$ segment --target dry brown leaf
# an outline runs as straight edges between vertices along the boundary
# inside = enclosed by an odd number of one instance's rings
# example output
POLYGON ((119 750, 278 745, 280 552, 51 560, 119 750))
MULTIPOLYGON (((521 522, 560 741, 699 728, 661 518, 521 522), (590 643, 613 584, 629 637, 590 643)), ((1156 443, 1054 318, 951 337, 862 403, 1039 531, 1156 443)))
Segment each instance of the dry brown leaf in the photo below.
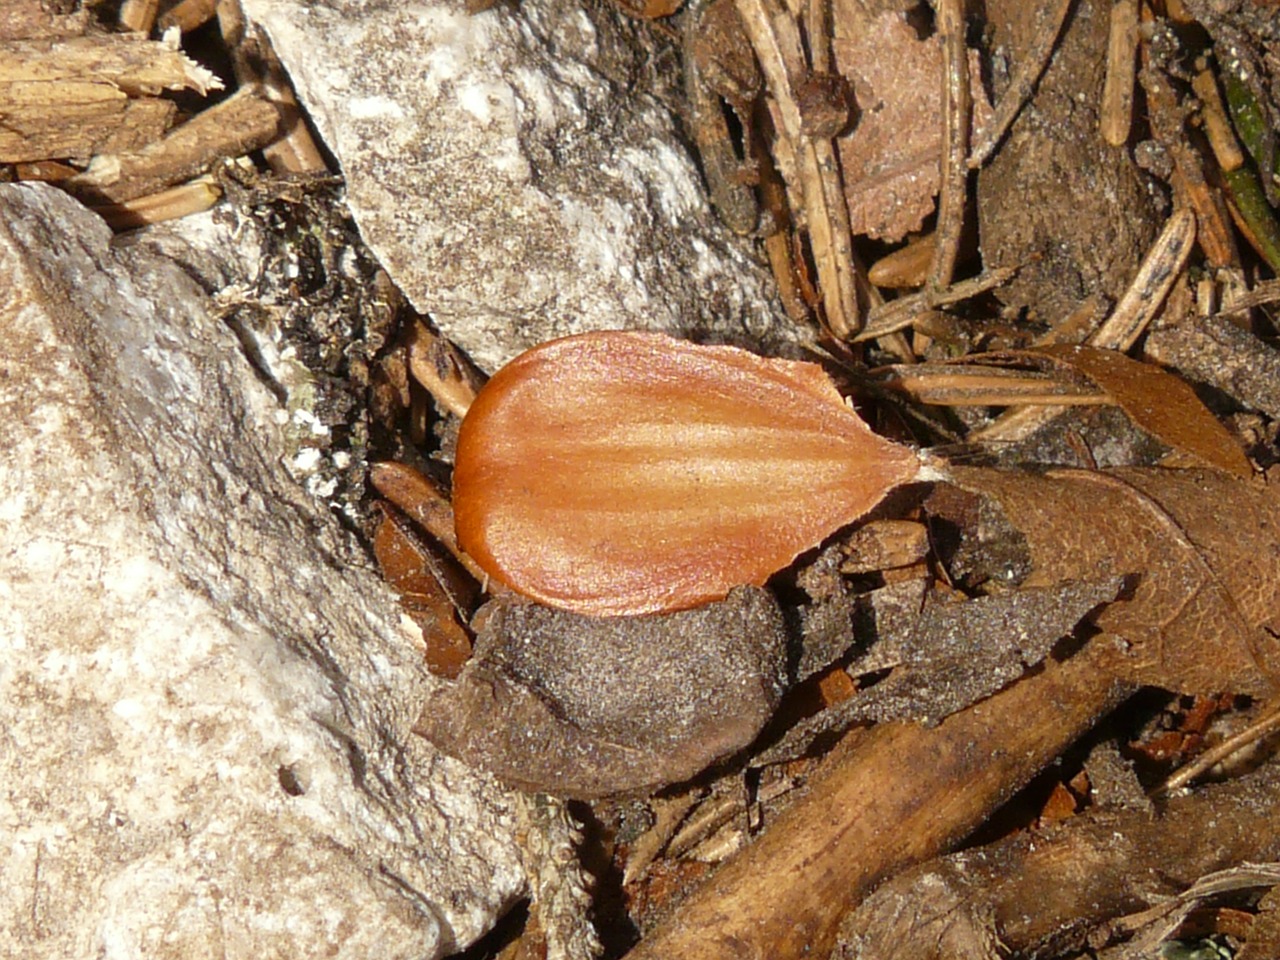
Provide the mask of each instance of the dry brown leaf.
POLYGON ((1188 384, 1154 365, 1134 360, 1116 351, 1083 346, 1059 344, 1042 346, 1036 352, 1046 354, 1068 365, 1094 382, 1112 398, 1136 424, 1176 450, 1188 453, 1208 465, 1244 477, 1252 477, 1253 469, 1240 446, 1222 424, 1204 406, 1188 384))
MULTIPOLYGON (((860 113, 852 133, 838 139, 852 234, 894 242, 920 227, 934 208, 934 198, 939 190, 942 126, 941 48, 935 36, 921 40, 900 13, 887 12, 872 17, 860 0, 838 0, 833 6, 833 53, 839 70, 853 86, 860 113)), ((990 107, 983 92, 978 54, 970 51, 970 82, 974 104, 973 128, 977 133, 990 118, 990 107)))
POLYGON ((471 639, 457 617, 456 600, 442 581, 448 577, 442 569, 443 558, 433 556, 428 546, 417 539, 407 528, 403 520, 388 511, 375 532, 373 550, 384 577, 400 595, 403 609, 422 629, 425 646, 424 655, 428 667, 434 675, 455 678, 472 654, 471 639))
MULTIPOLYGON (((1089 582, 1067 582, 1048 587, 1030 587, 967 600, 940 602, 937 591, 927 594, 919 611, 890 624, 887 617, 877 616, 877 632, 882 642, 894 648, 898 663, 889 677, 842 706, 851 718, 884 720, 909 719, 932 724, 993 694, 1043 660, 1058 641, 1068 636, 1086 615, 1115 598, 1122 584, 1117 576, 1089 582)), ((862 667, 856 660, 848 669, 856 674, 862 667)), ((872 653, 880 659, 889 651, 872 653)))
POLYGON ((1113 644, 1108 666, 1127 681, 1191 693, 1234 692, 1264 697, 1273 693, 1280 666, 1280 541, 1280 501, 1264 484, 1216 471, 1126 468, 1100 472, 1059 470, 1040 476, 952 466, 948 472, 958 486, 987 500, 981 522, 971 525, 972 539, 956 556, 971 550, 996 557, 990 563, 1026 588, 1116 575, 1129 577, 1132 588, 1126 599, 1108 605, 1094 621, 1109 637, 1093 641, 1113 644))

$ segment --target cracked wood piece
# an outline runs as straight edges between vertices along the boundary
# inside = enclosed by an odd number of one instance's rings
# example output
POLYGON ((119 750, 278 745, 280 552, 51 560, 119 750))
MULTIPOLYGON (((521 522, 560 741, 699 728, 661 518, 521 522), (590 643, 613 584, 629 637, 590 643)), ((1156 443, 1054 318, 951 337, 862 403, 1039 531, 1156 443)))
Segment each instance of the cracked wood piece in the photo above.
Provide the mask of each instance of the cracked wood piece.
POLYGON ((109 35, 54 41, 14 41, 0 47, 0 162, 25 162, 61 157, 87 157, 95 153, 135 149, 161 136, 176 112, 175 104, 152 97, 162 90, 191 89, 203 95, 222 86, 218 79, 183 55, 174 42, 143 40, 135 36, 109 35))
POLYGON ((157 192, 205 172, 220 158, 241 156, 270 143, 279 135, 283 119, 280 107, 264 98, 259 90, 249 87, 241 90, 225 101, 199 114, 158 140, 132 152, 97 156, 84 173, 65 182, 66 188, 86 201, 120 203, 157 192))

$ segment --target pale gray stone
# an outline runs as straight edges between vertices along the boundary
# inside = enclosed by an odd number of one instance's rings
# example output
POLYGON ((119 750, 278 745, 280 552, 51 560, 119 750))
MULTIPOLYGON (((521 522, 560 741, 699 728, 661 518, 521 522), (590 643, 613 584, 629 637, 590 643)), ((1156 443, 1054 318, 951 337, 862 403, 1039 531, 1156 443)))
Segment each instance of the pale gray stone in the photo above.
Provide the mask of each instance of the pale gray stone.
POLYGON ((245 11, 267 31, 317 129, 342 166, 351 207, 369 246, 419 310, 429 313, 444 333, 490 372, 522 350, 553 337, 594 329, 644 328, 772 350, 800 336, 777 306, 771 277, 748 240, 733 235, 715 219, 668 96, 681 70, 671 44, 657 39, 652 27, 625 19, 608 5, 529 0, 468 15, 461 0, 433 0, 391 4, 371 0, 244 0, 245 11))
POLYGON ((60 192, 36 184, 0 187, 0 685, 0 956, 78 958, 435 958, 467 946, 528 888, 514 834, 521 815, 517 799, 408 734, 435 686, 387 591, 337 525, 286 473, 275 399, 255 379, 231 332, 208 314, 206 297, 181 268, 142 247, 118 249, 103 223, 60 192))

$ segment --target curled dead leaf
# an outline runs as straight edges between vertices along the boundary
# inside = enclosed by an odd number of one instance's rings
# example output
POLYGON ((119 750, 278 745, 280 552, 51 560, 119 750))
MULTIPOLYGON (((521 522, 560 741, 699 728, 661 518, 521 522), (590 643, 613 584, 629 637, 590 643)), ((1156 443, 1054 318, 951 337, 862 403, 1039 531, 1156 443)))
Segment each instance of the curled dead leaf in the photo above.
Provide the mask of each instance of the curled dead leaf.
POLYGON ((1094 622, 1108 637, 1093 641, 1113 644, 1107 667, 1124 680, 1189 693, 1231 692, 1259 696, 1273 695, 1280 670, 1280 537, 1280 500, 1264 484, 1218 471, 1128 468, 1105 471, 1057 470, 1042 476, 950 466, 948 473, 953 483, 997 506, 995 513, 984 513, 972 535, 976 550, 997 557, 997 566, 1015 573, 1024 588, 1116 575, 1129 577, 1131 588, 1126 599, 1107 605, 1094 622))
POLYGON ((725 596, 736 584, 759 584, 837 529, 863 516, 893 488, 915 479, 921 465, 914 451, 879 437, 848 407, 820 366, 761 357, 733 347, 696 345, 658 334, 613 331, 563 338, 528 351, 497 373, 478 395, 459 432, 454 478, 454 508, 459 544, 491 577, 543 603, 594 615, 627 615, 686 608, 725 596))

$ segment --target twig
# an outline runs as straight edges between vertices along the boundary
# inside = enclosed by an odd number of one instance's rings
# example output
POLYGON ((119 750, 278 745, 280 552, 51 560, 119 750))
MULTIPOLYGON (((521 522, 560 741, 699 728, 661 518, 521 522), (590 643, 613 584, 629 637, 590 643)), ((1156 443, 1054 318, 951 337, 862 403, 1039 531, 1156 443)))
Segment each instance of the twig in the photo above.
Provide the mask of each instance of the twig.
POLYGON ((986 163, 1028 99, 1049 63, 1055 45, 1073 0, 1059 0, 1052 9, 1042 7, 1035 31, 1035 38, 1031 48, 996 105, 992 119, 984 129, 974 145, 968 161, 970 168, 977 168, 986 163))
POLYGON ((937 0, 937 27, 942 45, 942 74, 944 111, 941 180, 936 229, 937 242, 927 287, 935 291, 949 286, 954 275, 963 227, 967 188, 968 168, 966 164, 971 106, 968 63, 962 0, 937 0))
MULTIPOLYGON (((1102 924, 1115 933, 1137 929, 1178 902, 1223 891, 1225 881, 1246 879, 1256 868, 1238 866, 1243 861, 1274 860, 1280 853, 1280 808, 1267 800, 1280 786, 1280 777, 1274 766, 1236 781, 1213 785, 1173 799, 1155 817, 1148 810, 1098 807, 1028 839, 1023 831, 989 845, 927 862, 894 878, 869 897, 846 922, 842 932, 859 945, 862 957, 905 957, 978 956, 955 947, 981 941, 984 935, 1000 942, 1000 956, 1072 956, 1087 945, 1102 947, 1102 924), (1136 904, 1157 900, 1156 913, 1125 918, 1136 904), (1227 868, 1215 879, 1204 875, 1227 868)), ((1263 867, 1262 886, 1273 886, 1278 878, 1275 865, 1263 867)))
POLYGON ((1258 281, 1251 290, 1232 299, 1229 304, 1224 304, 1224 308, 1228 308, 1230 312, 1240 311, 1280 301, 1280 280, 1258 281))
POLYGON ((1275 702, 1267 709, 1261 717, 1242 730, 1209 749, 1176 771, 1152 792, 1154 796, 1167 795, 1180 789, 1211 768, 1247 746, 1258 741, 1280 729, 1280 702, 1275 702))
POLYGON ((853 250, 846 204, 832 140, 814 137, 805 132, 793 87, 808 71, 797 25, 776 0, 735 0, 762 70, 776 112, 778 138, 785 143, 777 155, 778 167, 785 179, 798 178, 803 199, 803 224, 808 233, 819 278, 827 323, 834 335, 843 340, 861 328, 853 250), (789 155, 794 158, 794 167, 783 160, 789 155))
POLYGON ((155 192, 205 172, 220 158, 239 156, 260 148, 276 138, 280 122, 280 111, 253 88, 243 88, 226 100, 198 114, 157 141, 136 151, 114 155, 98 155, 83 174, 65 181, 65 186, 74 193, 91 201, 119 203, 155 192))
POLYGON ((1164 74, 1150 64, 1151 57, 1148 48, 1143 46, 1144 67, 1139 76, 1147 101, 1148 120, 1155 138, 1165 149, 1174 163, 1171 181, 1175 195, 1175 205, 1187 205, 1195 212, 1200 245, 1210 265, 1219 268, 1239 263, 1234 235, 1230 227, 1225 207, 1217 191, 1206 182, 1198 153, 1187 142, 1183 131, 1184 115, 1172 85, 1164 74))
POLYGON ((1136 66, 1138 7, 1137 0, 1120 0, 1111 8, 1107 55, 1107 63, 1099 125, 1103 139, 1112 146, 1122 146, 1128 142, 1131 123, 1136 66))
POLYGON ((128 200, 120 203, 90 204, 90 209, 102 217, 116 232, 183 217, 209 209, 222 197, 222 191, 212 176, 203 176, 164 191, 128 200))
POLYGON ((471 374, 449 342, 431 331, 422 321, 412 323, 407 340, 409 369, 416 380, 431 393, 441 408, 461 418, 466 414, 478 390, 477 378, 471 374))
POLYGON ((937 307, 959 302, 999 286, 1009 280, 1017 271, 1016 267, 995 268, 977 277, 962 281, 940 290, 923 290, 888 302, 870 312, 866 327, 854 339, 854 343, 880 337, 913 326, 920 317, 937 307))
POLYGON ((903 866, 943 852, 978 826, 999 804, 1124 698, 1128 689, 1109 678, 1104 669, 1105 650, 1090 643, 1064 663, 1050 663, 987 700, 949 717, 935 728, 896 722, 846 735, 814 779, 807 794, 779 816, 762 837, 729 861, 629 954, 626 960, 732 960, 749 956, 788 960, 828 956, 842 914, 877 882, 903 866))
POLYGON ((495 582, 488 582, 488 577, 460 547, 457 542, 452 508, 448 500, 428 477, 409 466, 395 462, 388 461, 371 464, 370 481, 379 493, 415 522, 451 554, 478 582, 486 583, 486 591, 495 596, 506 593, 506 588, 495 582))
POLYGON ((273 171, 288 174, 321 173, 329 171, 324 158, 306 126, 302 113, 285 72, 269 42, 259 27, 251 29, 238 0, 217 0, 217 16, 223 39, 232 55, 233 70, 240 86, 254 86, 262 92, 263 97, 275 106, 280 115, 279 135, 262 147, 264 157, 273 171))
POLYGON ((828 42, 830 23, 828 5, 830 0, 807 0, 805 7, 805 23, 809 46, 812 70, 820 75, 831 72, 831 50, 828 42))
POLYGON ((1088 340, 1089 345, 1127 352, 1141 335, 1163 303, 1166 296, 1185 265, 1196 239, 1196 218, 1189 209, 1180 209, 1171 216, 1142 263, 1135 278, 1109 317, 1088 340))

